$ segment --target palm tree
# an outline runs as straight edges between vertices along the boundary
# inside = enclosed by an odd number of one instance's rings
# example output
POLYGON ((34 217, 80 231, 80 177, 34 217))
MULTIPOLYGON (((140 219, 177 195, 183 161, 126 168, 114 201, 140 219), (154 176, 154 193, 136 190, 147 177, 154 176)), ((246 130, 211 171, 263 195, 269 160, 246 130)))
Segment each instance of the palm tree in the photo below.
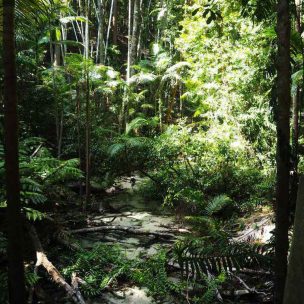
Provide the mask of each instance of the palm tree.
POLYGON ((21 214, 20 193, 19 161, 18 156, 18 130, 17 107, 17 80, 16 73, 15 34, 15 0, 3 0, 3 56, 4 78, 4 103, 5 107, 4 116, 5 130, 4 134, 5 146, 6 189, 7 195, 8 243, 8 263, 9 269, 8 273, 9 293, 9 302, 12 304, 21 304, 26 302, 24 278, 23 253, 23 231, 21 214))

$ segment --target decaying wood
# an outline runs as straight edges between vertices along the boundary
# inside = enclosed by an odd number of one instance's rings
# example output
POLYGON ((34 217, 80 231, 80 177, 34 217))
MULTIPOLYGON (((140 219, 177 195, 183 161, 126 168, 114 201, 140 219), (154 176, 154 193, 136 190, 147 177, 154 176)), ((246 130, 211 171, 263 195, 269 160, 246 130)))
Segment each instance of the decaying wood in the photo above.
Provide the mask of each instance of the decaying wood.
POLYGON ((266 293, 262 292, 259 291, 254 288, 250 288, 245 281, 238 276, 230 272, 228 273, 237 280, 245 289, 246 290, 250 293, 255 294, 262 295, 266 296, 266 293))
POLYGON ((241 296, 250 294, 250 293, 247 289, 245 290, 235 290, 229 291, 225 290, 227 291, 222 291, 222 294, 225 296, 234 296, 239 297, 241 296))
MULTIPOLYGON (((33 244, 36 251, 37 261, 35 267, 35 272, 37 272, 39 267, 42 266, 44 267, 55 283, 64 288, 68 295, 73 301, 74 303, 79 304, 84 304, 86 303, 78 289, 78 283, 76 288, 75 288, 67 283, 63 277, 57 269, 48 259, 43 249, 36 230, 32 225, 28 224, 27 226, 28 232, 33 244)), ((75 284, 75 281, 71 284, 75 284)))
POLYGON ((174 238, 175 237, 174 233, 182 233, 185 231, 179 229, 172 231, 168 232, 160 231, 153 231, 155 232, 137 229, 133 227, 127 227, 112 225, 114 226, 103 226, 86 228, 74 230, 71 231, 72 234, 78 233, 100 232, 101 231, 118 231, 127 232, 133 234, 146 235, 150 235, 158 237, 170 238, 174 238))
POLYGON ((272 275, 274 274, 270 271, 260 270, 251 269, 243 268, 245 269, 241 269, 240 272, 246 274, 261 275, 272 275))

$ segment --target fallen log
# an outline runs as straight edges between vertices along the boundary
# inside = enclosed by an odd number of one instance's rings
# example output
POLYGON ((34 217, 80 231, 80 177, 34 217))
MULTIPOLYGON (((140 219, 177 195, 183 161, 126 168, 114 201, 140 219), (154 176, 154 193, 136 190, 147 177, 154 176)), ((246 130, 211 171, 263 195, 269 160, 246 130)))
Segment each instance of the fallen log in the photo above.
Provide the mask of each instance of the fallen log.
POLYGON ((35 249, 37 258, 37 261, 35 265, 35 272, 37 272, 39 267, 43 266, 51 277, 53 281, 59 285, 60 287, 64 288, 69 297, 73 300, 74 303, 79 304, 86 304, 86 303, 78 288, 75 288, 67 283, 63 277, 57 269, 48 259, 43 249, 39 238, 36 230, 33 225, 27 224, 28 232, 35 249))
POLYGON ((183 232, 182 231, 176 230, 177 231, 172 231, 172 233, 161 231, 153 231, 155 232, 137 229, 133 227, 127 227, 112 225, 114 226, 104 226, 85 228, 70 231, 71 234, 81 233, 97 232, 104 231, 118 231, 127 232, 132 234, 145 235, 151 235, 157 237, 171 238, 175 238, 174 232, 179 233, 183 232))

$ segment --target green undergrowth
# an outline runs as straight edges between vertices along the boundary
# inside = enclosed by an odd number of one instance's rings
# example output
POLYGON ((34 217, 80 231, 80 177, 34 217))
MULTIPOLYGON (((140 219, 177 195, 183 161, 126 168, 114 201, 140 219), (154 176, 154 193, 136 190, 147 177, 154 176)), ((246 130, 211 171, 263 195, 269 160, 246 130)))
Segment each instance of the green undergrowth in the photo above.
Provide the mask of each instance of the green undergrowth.
POLYGON ((113 246, 101 244, 97 244, 90 250, 81 250, 74 255, 70 264, 62 270, 67 279, 71 277, 72 273, 76 273, 86 283, 81 285, 81 289, 85 296, 90 297, 98 297, 106 288, 117 289, 123 286, 129 285, 131 286, 135 284, 148 289, 150 295, 156 297, 164 297, 173 292, 177 293, 181 291, 181 286, 169 280, 167 269, 167 259, 166 252, 163 250, 145 260, 139 258, 132 260, 128 259, 119 246, 113 246))

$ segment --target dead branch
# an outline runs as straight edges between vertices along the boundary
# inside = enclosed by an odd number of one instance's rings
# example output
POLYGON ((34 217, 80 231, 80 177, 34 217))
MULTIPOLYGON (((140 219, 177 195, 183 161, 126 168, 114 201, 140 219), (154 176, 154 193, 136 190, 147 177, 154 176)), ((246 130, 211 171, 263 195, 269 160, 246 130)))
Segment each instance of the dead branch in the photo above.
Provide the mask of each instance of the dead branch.
POLYGON ((262 292, 260 292, 254 288, 250 288, 246 283, 244 280, 243 280, 238 276, 230 272, 229 274, 237 280, 245 289, 246 290, 250 293, 261 295, 266 295, 266 293, 262 292))
POLYGON ((107 226, 93 227, 80 229, 74 230, 71 231, 72 234, 79 233, 97 232, 104 231, 119 231, 142 235, 151 235, 157 237, 171 238, 175 238, 174 232, 175 233, 179 233, 184 232, 178 230, 170 232, 165 232, 161 231, 157 232, 148 231, 137 229, 133 227, 127 227, 112 225, 114 226, 107 226))
POLYGON ((31 159, 34 158, 42 147, 44 143, 41 143, 35 150, 30 157, 31 159))
POLYGON ((27 224, 28 232, 33 244, 36 251, 37 261, 35 267, 35 273, 37 273, 39 267, 42 266, 44 267, 55 283, 57 283, 60 287, 64 288, 70 298, 77 304, 86 304, 79 290, 68 284, 60 273, 57 269, 48 259, 43 249, 39 238, 36 230, 33 225, 27 224))

